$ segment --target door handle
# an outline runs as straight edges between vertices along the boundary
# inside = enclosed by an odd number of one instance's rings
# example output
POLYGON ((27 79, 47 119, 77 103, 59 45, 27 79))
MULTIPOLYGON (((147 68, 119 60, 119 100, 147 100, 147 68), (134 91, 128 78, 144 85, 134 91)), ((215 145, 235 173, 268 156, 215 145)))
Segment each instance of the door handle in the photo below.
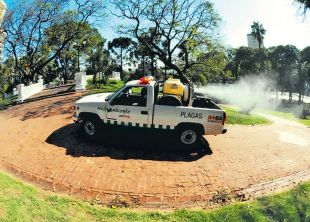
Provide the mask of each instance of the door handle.
POLYGON ((141 111, 141 114, 144 115, 148 115, 148 111, 141 111))

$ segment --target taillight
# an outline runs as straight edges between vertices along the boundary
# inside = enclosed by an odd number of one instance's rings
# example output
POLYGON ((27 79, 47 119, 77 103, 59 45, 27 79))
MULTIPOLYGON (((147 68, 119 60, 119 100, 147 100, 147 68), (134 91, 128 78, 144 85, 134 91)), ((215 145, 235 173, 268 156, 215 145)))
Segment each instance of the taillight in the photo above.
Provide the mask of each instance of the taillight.
POLYGON ((223 120, 222 125, 226 124, 227 116, 225 111, 223 115, 223 120))

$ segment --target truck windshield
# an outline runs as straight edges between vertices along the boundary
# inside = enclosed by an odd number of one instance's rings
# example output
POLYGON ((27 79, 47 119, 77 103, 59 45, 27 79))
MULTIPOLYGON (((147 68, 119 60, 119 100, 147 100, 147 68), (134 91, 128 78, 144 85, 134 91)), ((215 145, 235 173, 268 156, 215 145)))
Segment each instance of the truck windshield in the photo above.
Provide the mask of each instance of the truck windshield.
POLYGON ((117 94, 125 88, 126 88, 126 85, 124 85, 124 86, 117 90, 116 91, 105 98, 105 101, 109 101, 113 96, 117 94))

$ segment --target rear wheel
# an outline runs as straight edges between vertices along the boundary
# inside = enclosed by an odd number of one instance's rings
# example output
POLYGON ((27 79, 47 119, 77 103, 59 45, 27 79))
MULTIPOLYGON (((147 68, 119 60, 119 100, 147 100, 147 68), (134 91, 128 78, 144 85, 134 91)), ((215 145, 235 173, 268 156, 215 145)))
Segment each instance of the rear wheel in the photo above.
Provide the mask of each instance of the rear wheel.
POLYGON ((183 126, 178 129, 177 130, 177 137, 180 144, 185 148, 194 148, 201 143, 202 134, 203 134, 202 130, 197 126, 192 126, 188 125, 190 126, 183 126))

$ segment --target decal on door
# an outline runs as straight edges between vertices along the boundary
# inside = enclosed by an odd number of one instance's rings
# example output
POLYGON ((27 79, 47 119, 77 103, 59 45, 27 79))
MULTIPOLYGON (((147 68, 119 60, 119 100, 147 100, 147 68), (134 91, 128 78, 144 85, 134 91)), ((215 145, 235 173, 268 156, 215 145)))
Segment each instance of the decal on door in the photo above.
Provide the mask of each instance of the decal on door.
POLYGON ((127 109, 124 109, 116 107, 111 108, 103 107, 98 107, 99 110, 106 111, 109 113, 112 112, 124 114, 130 114, 131 111, 126 108, 127 109))
POLYGON ((181 112, 181 117, 185 118, 198 119, 202 119, 203 116, 202 113, 187 112, 181 112))
POLYGON ((223 117, 219 116, 209 115, 208 118, 208 122, 222 122, 223 121, 223 117))

